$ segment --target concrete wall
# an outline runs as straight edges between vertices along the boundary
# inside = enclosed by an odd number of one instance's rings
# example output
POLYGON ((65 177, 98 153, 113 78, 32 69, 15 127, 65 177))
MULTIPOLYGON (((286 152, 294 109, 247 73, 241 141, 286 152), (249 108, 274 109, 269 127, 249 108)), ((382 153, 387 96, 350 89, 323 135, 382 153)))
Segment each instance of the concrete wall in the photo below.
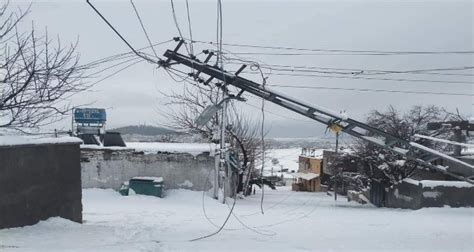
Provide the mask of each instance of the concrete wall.
POLYGON ((0 228, 16 227, 34 224, 50 217, 59 216, 77 222, 82 222, 81 183, 80 154, 79 143, 63 143, 59 144, 18 145, 10 146, 0 146, 0 228))
POLYGON ((81 156, 82 182, 82 188, 109 188, 118 190, 123 182, 128 180, 136 176, 155 176, 164 178, 165 189, 184 188, 194 190, 207 190, 212 187, 214 175, 214 158, 207 153, 203 153, 196 156, 186 153, 161 153, 147 154, 126 150, 94 149, 81 149, 81 156))
POLYGON ((389 190, 385 194, 385 207, 401 208, 418 209, 424 207, 441 207, 445 206, 458 207, 474 207, 474 186, 471 187, 467 186, 450 186, 448 185, 444 186, 440 185, 431 187, 422 184, 424 183, 422 182, 418 184, 403 182, 402 183, 389 190))

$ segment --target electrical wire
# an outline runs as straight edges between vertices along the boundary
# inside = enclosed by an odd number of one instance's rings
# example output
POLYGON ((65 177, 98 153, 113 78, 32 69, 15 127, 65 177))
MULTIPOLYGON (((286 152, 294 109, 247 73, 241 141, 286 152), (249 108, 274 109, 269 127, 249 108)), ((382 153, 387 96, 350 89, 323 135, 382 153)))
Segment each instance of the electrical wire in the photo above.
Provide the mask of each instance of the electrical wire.
MULTIPOLYGON (((438 54, 474 54, 474 51, 388 51, 366 50, 357 50, 335 49, 323 49, 319 48, 315 49, 303 48, 290 47, 274 46, 267 46, 246 44, 224 43, 223 45, 234 47, 255 48, 263 49, 286 50, 299 51, 318 52, 341 53, 347 53, 350 55, 408 55, 419 54, 423 55, 438 54)), ((213 41, 195 41, 193 42, 213 45, 213 41)), ((290 53, 290 55, 304 55, 302 52, 301 54, 295 53, 290 53)), ((237 53, 240 54, 260 54, 258 53, 247 53, 237 53)))
MULTIPOLYGON (((262 152, 262 164, 260 174, 262 190, 261 201, 260 203, 261 213, 264 214, 263 204, 264 200, 264 188, 265 186, 263 182, 263 175, 265 164, 265 112, 265 100, 262 96, 261 111, 262 116, 261 127, 261 140, 262 146, 261 144, 262 152)), ((262 81, 262 88, 265 93, 265 89, 267 77, 265 77, 263 72, 258 64, 254 64, 253 66, 257 67, 261 75, 262 81)))
POLYGON ((112 77, 121 72, 139 63, 144 61, 144 59, 138 59, 137 61, 130 64, 102 78, 92 83, 91 86, 94 85, 95 85, 107 79, 112 77))
POLYGON ((98 9, 96 9, 94 5, 89 1, 91 0, 86 0, 86 1, 89 5, 101 18, 115 33, 135 54, 141 58, 150 62, 151 63, 158 63, 158 61, 153 60, 147 57, 142 53, 137 51, 115 28, 101 13, 98 9))
POLYGON ((309 89, 315 89, 322 90, 320 89, 333 90, 358 91, 365 92, 381 92, 396 93, 415 94, 436 95, 459 96, 463 96, 474 97, 474 94, 462 93, 455 93, 439 92, 423 91, 419 91, 397 90, 378 89, 364 88, 344 88, 338 87, 316 86, 304 86, 284 85, 268 85, 274 87, 288 88, 309 89))
MULTIPOLYGON (((189 33, 191 41, 193 40, 192 29, 190 13, 190 10, 188 0, 186 0, 186 5, 187 15, 188 23, 189 33)), ((190 46, 190 51, 191 55, 195 55, 194 54, 193 42, 191 42, 189 46, 190 46)))
MULTIPOLYGON (((464 73, 452 73, 438 72, 441 71, 452 71, 473 70, 474 66, 467 66, 447 68, 422 69, 408 70, 382 70, 372 69, 350 68, 331 68, 327 67, 307 66, 284 65, 274 64, 260 64, 261 68, 266 69, 277 71, 304 72, 328 73, 335 74, 362 75, 375 75, 398 74, 411 74, 434 75, 463 76, 474 76, 474 74, 464 73)), ((226 58, 229 59, 228 64, 240 64, 239 59, 226 58)))
POLYGON ((153 46, 150 38, 146 30, 141 18, 137 9, 133 1, 134 0, 130 0, 130 2, 133 8, 142 29, 151 48, 155 56, 155 57, 159 59, 159 57, 156 51, 153 46))
MULTIPOLYGON (((172 12, 173 19, 175 24, 175 26, 177 29, 179 34, 182 39, 184 38, 182 33, 178 22, 176 13, 175 9, 174 2, 173 0, 170 0, 172 12)), ((184 44, 185 48, 188 54, 190 54, 190 52, 185 42, 184 44)))
MULTIPOLYGON (((113 55, 98 59, 90 62, 86 64, 79 66, 82 67, 92 67, 108 62, 118 60, 125 58, 132 57, 135 53, 132 51, 128 52, 126 52, 113 55)), ((152 45, 152 46, 156 46, 171 42, 174 39, 171 39, 164 41, 153 44, 152 45)), ((142 50, 150 48, 150 46, 146 46, 138 49, 139 51, 142 50)))
MULTIPOLYGON (((297 121, 308 122, 314 122, 309 120, 304 120, 291 117, 283 115, 267 110, 265 110, 265 112, 285 119, 289 119, 293 121, 297 121)), ((259 110, 262 109, 258 107, 247 102, 245 102, 241 104, 243 104, 247 105, 252 108, 259 110)))
MULTIPOLYGON (((233 203, 225 220, 221 226, 214 232, 207 235, 192 239, 189 241, 196 241, 208 238, 213 236, 216 235, 223 230, 234 210, 236 204, 237 198, 236 193, 237 183, 235 186, 234 196, 234 200, 233 203)), ((235 181, 238 182, 238 180, 235 181)))
MULTIPOLYGON (((338 76, 332 75, 310 74, 304 74, 284 73, 271 73, 274 75, 283 76, 306 77, 330 78, 341 79, 351 79, 374 80, 391 81, 402 82, 421 82, 426 83, 459 84, 465 84, 474 85, 474 82, 470 81, 442 80, 436 80, 416 79, 394 78, 385 78, 365 77, 361 77, 356 75, 352 76, 338 76)), ((249 71, 243 71, 243 73, 255 74, 259 74, 260 73, 249 71)))

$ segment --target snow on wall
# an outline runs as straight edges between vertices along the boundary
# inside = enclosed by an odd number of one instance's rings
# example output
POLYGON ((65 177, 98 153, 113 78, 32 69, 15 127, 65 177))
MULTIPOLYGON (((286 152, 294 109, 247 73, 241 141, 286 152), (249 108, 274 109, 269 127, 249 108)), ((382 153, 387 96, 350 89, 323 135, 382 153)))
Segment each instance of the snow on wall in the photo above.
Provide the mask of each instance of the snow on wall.
POLYGON ((137 151, 141 151, 148 154, 151 153, 163 152, 176 153, 188 153, 195 156, 206 152, 212 155, 214 154, 217 147, 215 144, 203 143, 177 143, 155 142, 127 142, 125 147, 106 147, 94 145, 81 145, 82 149, 110 150, 121 151, 130 150, 137 151))
POLYGON ((63 144, 70 143, 81 144, 82 140, 78 138, 74 137, 60 137, 56 138, 52 137, 41 137, 21 136, 0 136, 0 147, 5 146, 11 146, 30 145, 53 144, 63 144))
POLYGON ((423 188, 427 188, 444 187, 466 188, 474 187, 474 185, 471 184, 467 182, 461 181, 447 181, 427 180, 421 180, 420 183, 421 184, 423 188))

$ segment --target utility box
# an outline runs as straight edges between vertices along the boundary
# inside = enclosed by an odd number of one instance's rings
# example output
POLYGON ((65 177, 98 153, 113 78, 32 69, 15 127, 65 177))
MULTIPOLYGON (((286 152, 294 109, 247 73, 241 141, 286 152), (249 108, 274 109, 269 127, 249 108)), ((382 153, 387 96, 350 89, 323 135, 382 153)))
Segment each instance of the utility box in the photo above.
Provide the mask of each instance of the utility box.
POLYGON ((147 195, 159 197, 164 197, 163 177, 135 177, 129 180, 129 190, 131 189, 132 190, 137 194, 143 195, 147 195))

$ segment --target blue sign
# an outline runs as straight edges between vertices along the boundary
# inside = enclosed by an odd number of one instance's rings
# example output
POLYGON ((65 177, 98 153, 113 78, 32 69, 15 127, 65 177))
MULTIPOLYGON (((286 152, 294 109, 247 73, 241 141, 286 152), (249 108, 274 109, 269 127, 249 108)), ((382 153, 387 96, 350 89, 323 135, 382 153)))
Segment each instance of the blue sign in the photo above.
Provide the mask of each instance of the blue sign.
POLYGON ((106 121, 106 113, 105 109, 97 108, 76 108, 74 111, 74 118, 76 123, 99 124, 104 124, 106 121))

